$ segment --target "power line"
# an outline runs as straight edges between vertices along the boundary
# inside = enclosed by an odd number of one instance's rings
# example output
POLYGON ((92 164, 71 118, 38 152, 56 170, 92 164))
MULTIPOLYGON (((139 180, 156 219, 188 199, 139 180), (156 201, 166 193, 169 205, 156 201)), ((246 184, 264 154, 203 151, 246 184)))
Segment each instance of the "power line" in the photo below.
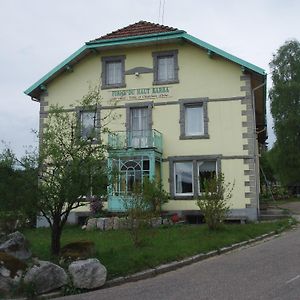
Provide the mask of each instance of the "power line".
POLYGON ((163 0, 163 4, 162 13, 162 25, 164 22, 164 18, 165 4, 165 0, 163 0))

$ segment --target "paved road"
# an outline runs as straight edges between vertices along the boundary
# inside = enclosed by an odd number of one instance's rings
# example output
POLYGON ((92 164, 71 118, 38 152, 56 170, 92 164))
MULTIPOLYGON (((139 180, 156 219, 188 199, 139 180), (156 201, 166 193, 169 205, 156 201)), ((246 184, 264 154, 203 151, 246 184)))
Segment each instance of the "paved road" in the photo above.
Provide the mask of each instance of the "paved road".
POLYGON ((85 294, 60 298, 66 300, 76 300, 80 299, 89 300, 103 300, 112 299, 133 300, 168 299, 172 300, 197 299, 232 300, 236 299, 291 300, 300 300, 300 228, 297 229, 283 234, 280 237, 219 256, 152 278, 111 288, 104 289, 85 294))

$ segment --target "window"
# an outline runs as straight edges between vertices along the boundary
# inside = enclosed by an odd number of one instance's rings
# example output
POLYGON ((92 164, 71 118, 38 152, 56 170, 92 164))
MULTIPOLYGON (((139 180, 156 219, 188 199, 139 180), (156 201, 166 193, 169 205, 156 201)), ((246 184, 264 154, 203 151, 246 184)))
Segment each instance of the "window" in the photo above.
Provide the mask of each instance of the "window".
POLYGON ((180 139, 196 139, 209 138, 208 131, 208 120, 207 103, 207 99, 180 99, 180 139))
POLYGON ((152 110, 153 102, 143 102, 141 103, 130 103, 125 105, 127 110, 126 113, 126 119, 127 139, 128 147, 137 148, 148 148, 153 146, 152 131, 152 110))
POLYGON ((205 181, 214 178, 216 175, 216 161, 200 161, 202 162, 198 162, 198 170, 199 194, 203 192, 204 191, 205 181))
POLYGON ((145 157, 136 158, 128 159, 125 158, 115 161, 115 169, 118 174, 118 178, 114 185, 114 193, 119 195, 130 193, 134 191, 134 187, 143 183, 144 178, 149 178, 150 166, 149 162, 149 158, 145 156, 145 157))
POLYGON ((178 162, 174 164, 175 188, 175 195, 193 195, 193 166, 192 162, 178 162))
POLYGON ((164 84, 177 83, 179 82, 178 77, 178 60, 177 56, 178 52, 177 50, 172 50, 174 51, 158 52, 153 53, 154 76, 154 84, 164 84))
POLYGON ((96 141, 97 139, 97 123, 98 125, 100 119, 99 112, 95 111, 93 111, 79 110, 79 115, 78 115, 80 126, 80 137, 86 140, 96 141))
POLYGON ((112 57, 103 57, 102 60, 102 89, 113 88, 125 87, 125 56, 114 56, 112 57))
POLYGON ((131 130, 129 134, 129 140, 131 141, 130 146, 134 148, 147 148, 149 140, 150 134, 149 122, 148 117, 148 107, 143 107, 139 108, 131 108, 130 110, 131 126, 131 130))
POLYGON ((196 198, 203 192, 204 188, 205 181, 212 178, 218 174, 219 170, 220 163, 217 156, 195 156, 191 156, 189 157, 176 157, 170 158, 170 188, 171 196, 177 199, 191 199, 196 198))
POLYGON ((95 135, 95 112, 86 111, 82 111, 81 114, 81 137, 85 139, 89 139, 94 137, 95 135))
POLYGON ((187 106, 185 109, 185 135, 188 136, 196 136, 203 135, 204 133, 203 113, 203 109, 202 105, 197 105, 199 106, 187 106))

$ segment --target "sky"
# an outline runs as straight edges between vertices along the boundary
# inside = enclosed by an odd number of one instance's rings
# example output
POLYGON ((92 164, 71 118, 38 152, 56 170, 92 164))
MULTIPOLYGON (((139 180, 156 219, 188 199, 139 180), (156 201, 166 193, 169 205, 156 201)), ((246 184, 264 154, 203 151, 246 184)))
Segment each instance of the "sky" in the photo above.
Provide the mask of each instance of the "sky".
MULTIPOLYGON (((78 49, 87 41, 141 20, 167 25, 181 29, 196 37, 258 66, 270 73, 269 64, 274 53, 287 39, 300 39, 300 0, 253 0, 249 1, 231 0, 217 0, 213 1, 191 0, 56 0, 0 0, 0 135, 0 139, 12 148, 18 156, 22 155, 29 146, 37 147, 37 138, 33 131, 38 129, 39 105, 24 94, 24 91, 54 67, 78 49)), ((269 145, 272 145, 275 139, 272 129, 272 123, 270 114, 268 109, 268 125, 269 145)), ((270 75, 268 78, 268 90, 271 85, 270 75)))

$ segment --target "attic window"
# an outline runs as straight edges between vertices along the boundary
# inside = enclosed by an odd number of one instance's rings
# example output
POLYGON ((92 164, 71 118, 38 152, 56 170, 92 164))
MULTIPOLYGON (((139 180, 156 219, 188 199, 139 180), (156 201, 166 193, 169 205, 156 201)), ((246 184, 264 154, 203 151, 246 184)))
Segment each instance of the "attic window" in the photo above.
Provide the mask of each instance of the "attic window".
POLYGON ((154 76, 154 84, 164 84, 177 83, 179 82, 178 77, 178 60, 177 56, 178 52, 177 50, 171 50, 173 51, 155 52, 153 54, 154 76))
POLYGON ((125 56, 113 56, 111 57, 103 57, 102 60, 102 89, 116 88, 125 87, 125 56))

